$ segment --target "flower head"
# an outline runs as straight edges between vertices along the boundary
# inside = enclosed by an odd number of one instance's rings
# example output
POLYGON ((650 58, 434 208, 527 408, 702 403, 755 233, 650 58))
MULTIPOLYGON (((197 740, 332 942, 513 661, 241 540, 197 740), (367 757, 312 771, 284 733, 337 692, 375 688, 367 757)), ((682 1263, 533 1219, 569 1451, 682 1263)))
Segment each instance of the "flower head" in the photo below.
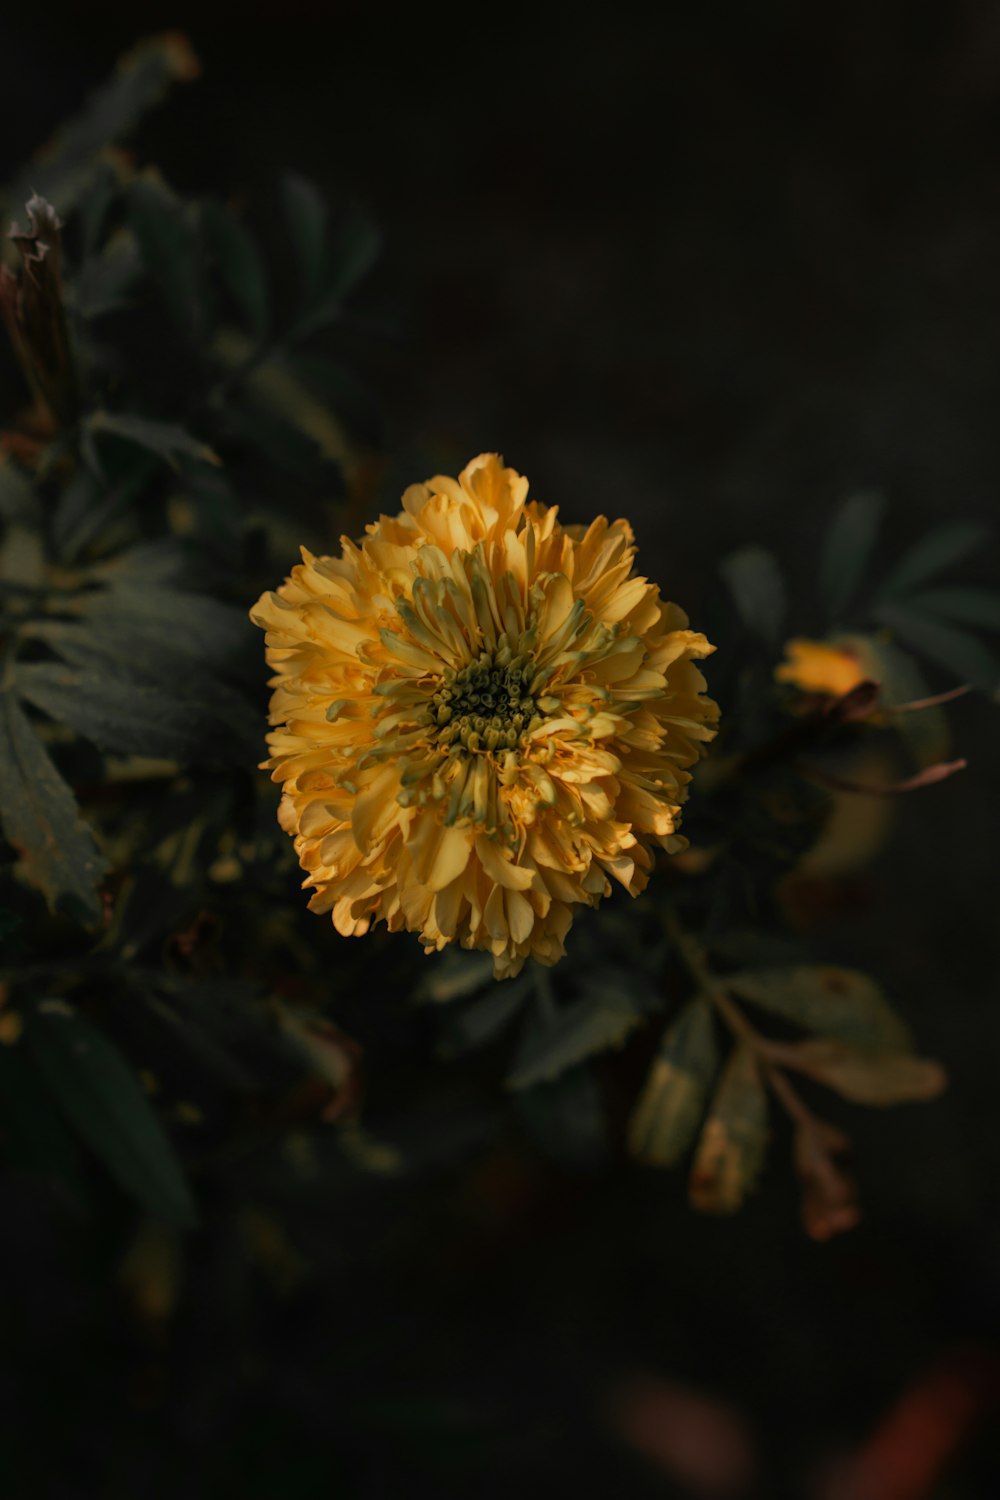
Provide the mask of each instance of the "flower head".
POLYGON ((777 682, 790 684, 803 692, 828 696, 841 697, 868 679, 868 675, 857 651, 847 645, 801 638, 792 638, 785 643, 786 660, 775 667, 774 676, 777 682))
POLYGON ((263 596, 250 614, 267 633, 267 661, 274 668, 269 767, 283 788, 279 819, 294 840, 316 911, 330 912, 339 933, 360 936, 375 922, 417 932, 428 952, 453 943, 492 952, 497 977, 515 975, 529 955, 548 965, 560 958, 576 904, 596 905, 615 879, 634 895, 647 883, 654 845, 673 852, 686 846, 677 829, 690 771, 719 716, 695 662, 714 649, 648 581, 633 574, 634 538, 626 521, 598 518, 587 528, 559 524, 556 507, 527 502, 528 482, 494 455, 481 455, 456 478, 438 477, 404 492, 402 513, 370 525, 360 546, 344 537, 340 557, 304 557, 283 586, 263 596))

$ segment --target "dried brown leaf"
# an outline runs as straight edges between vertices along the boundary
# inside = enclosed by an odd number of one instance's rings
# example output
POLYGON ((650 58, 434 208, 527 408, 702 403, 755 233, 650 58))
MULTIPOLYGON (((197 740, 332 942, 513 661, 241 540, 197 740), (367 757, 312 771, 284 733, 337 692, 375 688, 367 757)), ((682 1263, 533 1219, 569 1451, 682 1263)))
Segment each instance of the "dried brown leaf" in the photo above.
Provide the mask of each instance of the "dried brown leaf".
POLYGON ((711 1008, 704 998, 690 1003, 667 1032, 633 1112, 629 1128, 629 1148, 632 1155, 650 1165, 667 1167, 675 1164, 690 1147, 703 1111, 708 1089, 719 1065, 711 1008))
POLYGON ((802 1187, 801 1213, 805 1231, 812 1239, 823 1242, 856 1226, 860 1219, 857 1185, 853 1176, 837 1159, 849 1151, 850 1141, 844 1134, 822 1120, 810 1119, 796 1126, 792 1159, 802 1187))
POLYGON ((947 1075, 941 1065, 930 1059, 894 1052, 868 1052, 836 1041, 810 1040, 779 1047, 778 1060, 783 1064, 792 1067, 839 1093, 847 1100, 876 1107, 886 1107, 900 1103, 925 1101, 937 1097, 947 1084, 947 1075))
POLYGON ((722 1214, 732 1213, 740 1208, 754 1185, 763 1161, 767 1135, 767 1098, 755 1054, 749 1046, 741 1045, 734 1049, 724 1071, 699 1141, 689 1183, 689 1194, 692 1205, 699 1211, 722 1214))

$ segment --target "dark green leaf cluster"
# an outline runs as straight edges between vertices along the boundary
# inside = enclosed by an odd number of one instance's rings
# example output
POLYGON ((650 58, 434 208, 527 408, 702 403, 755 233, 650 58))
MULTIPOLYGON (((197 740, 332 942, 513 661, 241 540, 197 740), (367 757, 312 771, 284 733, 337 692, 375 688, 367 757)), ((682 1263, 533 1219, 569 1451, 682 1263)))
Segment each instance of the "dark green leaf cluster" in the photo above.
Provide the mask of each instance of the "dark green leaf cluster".
POLYGON ((265 750, 265 677, 246 603, 283 568, 300 541, 344 529, 339 510, 360 482, 378 432, 372 403, 337 354, 346 301, 375 258, 378 236, 360 209, 335 214, 312 184, 291 176, 280 193, 281 215, 262 238, 222 199, 185 200, 152 169, 136 170, 116 148, 173 83, 193 78, 198 65, 184 39, 170 34, 142 44, 2 196, 22 264, 0 270, 0 300, 20 370, 4 393, 0 474, 0 873, 4 983, 0 1005, 0 1139, 11 1160, 32 1167, 77 1204, 104 1190, 94 1163, 139 1204, 180 1226, 195 1222, 193 1197, 171 1139, 186 1131, 222 1148, 233 1121, 296 1089, 322 1062, 331 1095, 353 1072, 351 1045, 301 1029, 292 1010, 261 989, 261 953, 286 954, 297 940, 271 908, 277 889, 287 911, 296 886, 266 781, 254 770, 265 750), (225 924, 228 953, 217 953, 213 934, 225 924))

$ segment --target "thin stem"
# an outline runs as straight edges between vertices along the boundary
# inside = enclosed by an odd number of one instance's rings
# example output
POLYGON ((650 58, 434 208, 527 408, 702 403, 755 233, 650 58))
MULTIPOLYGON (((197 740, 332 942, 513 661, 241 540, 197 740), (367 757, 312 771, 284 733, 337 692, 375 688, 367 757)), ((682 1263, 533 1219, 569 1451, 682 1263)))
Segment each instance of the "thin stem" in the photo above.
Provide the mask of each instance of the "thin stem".
POLYGON ((799 769, 802 775, 826 788, 865 796, 888 797, 909 793, 940 782, 967 768, 967 761, 963 758, 950 762, 943 762, 927 767, 913 776, 899 782, 879 784, 861 783, 826 770, 818 766, 800 765, 799 769))
POLYGON ((939 706, 962 697, 973 691, 972 684, 964 684, 951 690, 932 696, 892 706, 887 710, 892 714, 901 714, 909 712, 919 711, 939 706))

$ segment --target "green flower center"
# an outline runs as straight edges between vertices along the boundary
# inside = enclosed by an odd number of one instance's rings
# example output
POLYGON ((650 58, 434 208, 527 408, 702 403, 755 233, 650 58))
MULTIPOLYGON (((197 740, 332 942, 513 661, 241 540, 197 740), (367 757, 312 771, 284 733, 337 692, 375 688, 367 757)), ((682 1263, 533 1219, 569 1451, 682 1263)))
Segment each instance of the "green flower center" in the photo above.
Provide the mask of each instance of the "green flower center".
POLYGON ((494 654, 485 651, 457 672, 449 668, 431 701, 432 722, 438 726, 437 743, 455 753, 461 748, 476 754, 514 749, 524 733, 544 722, 529 687, 537 669, 528 655, 513 656, 509 646, 504 645, 494 654))

